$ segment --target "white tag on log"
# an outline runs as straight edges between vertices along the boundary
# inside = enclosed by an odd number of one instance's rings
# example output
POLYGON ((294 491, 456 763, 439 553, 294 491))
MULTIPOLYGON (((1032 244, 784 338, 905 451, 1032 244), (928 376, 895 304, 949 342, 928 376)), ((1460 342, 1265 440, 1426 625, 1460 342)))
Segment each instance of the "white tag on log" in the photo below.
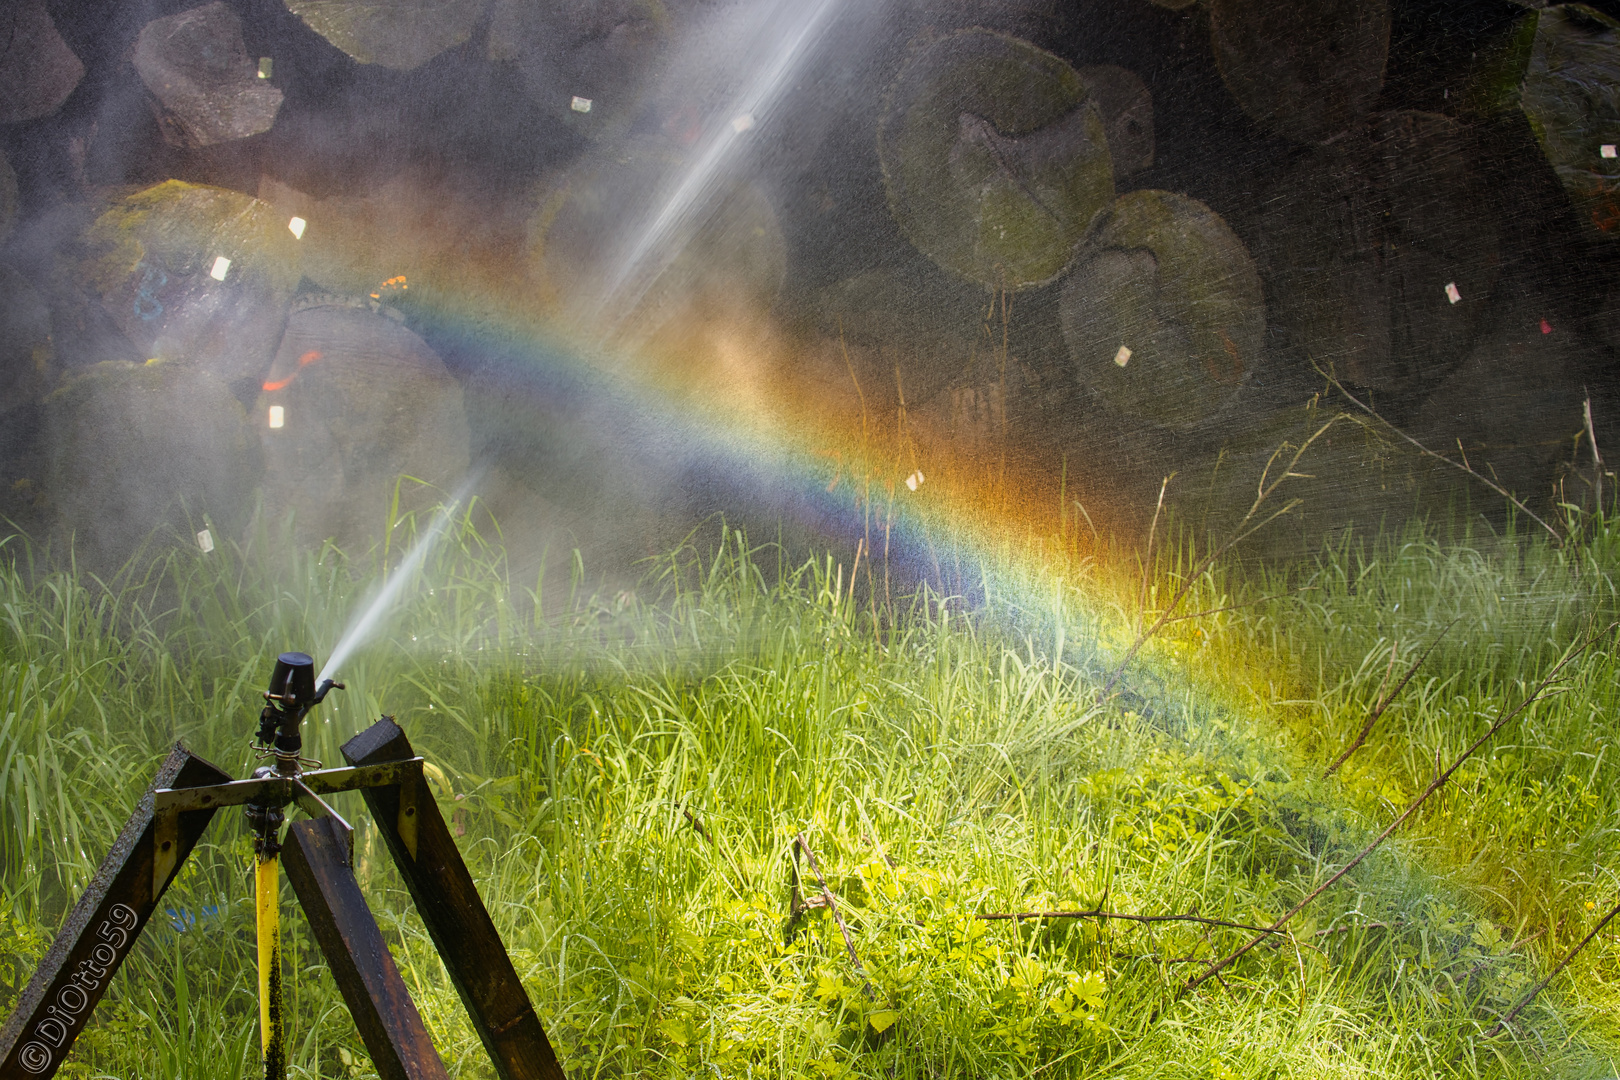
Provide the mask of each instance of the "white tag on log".
POLYGON ((1113 361, 1116 365, 1122 368, 1125 368, 1132 356, 1132 351, 1126 346, 1122 344, 1114 356, 1113 361))
POLYGON ((580 113, 590 113, 592 106, 592 100, 590 99, 578 96, 572 96, 570 106, 571 110, 580 113))
POLYGON ((214 262, 210 271, 210 277, 217 281, 224 281, 232 261, 224 256, 218 256, 214 262))
POLYGON ((1461 301, 1461 296, 1460 291, 1455 283, 1448 283, 1445 289, 1446 296, 1451 304, 1455 304, 1461 301))

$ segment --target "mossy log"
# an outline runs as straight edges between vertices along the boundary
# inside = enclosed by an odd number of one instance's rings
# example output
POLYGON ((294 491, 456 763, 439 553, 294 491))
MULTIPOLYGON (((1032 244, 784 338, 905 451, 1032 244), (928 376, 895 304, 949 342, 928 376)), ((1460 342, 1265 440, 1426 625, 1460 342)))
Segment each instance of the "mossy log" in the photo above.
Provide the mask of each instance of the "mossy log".
POLYGON ((891 88, 879 129, 879 152, 890 210, 913 245, 948 270, 991 287, 1019 289, 1048 282, 1064 268, 1076 243, 1113 199, 1115 182, 1103 114, 1086 81, 1068 63, 1016 37, 970 29, 918 45, 891 88))
POLYGON ((1366 134, 1311 152, 1280 178, 1259 219, 1255 250, 1267 287, 1270 319, 1278 346, 1295 364, 1330 366, 1349 383, 1404 401, 1417 401, 1468 355, 1498 279, 1500 256, 1491 192, 1484 186, 1466 131, 1452 119, 1428 112, 1393 112, 1376 117, 1366 134))
POLYGON ((707 312, 758 312, 770 308, 779 292, 787 267, 786 243, 773 206, 756 184, 734 183, 713 194, 706 205, 696 205, 688 220, 675 222, 660 241, 637 257, 637 245, 647 234, 648 218, 663 206, 687 162, 660 140, 648 140, 614 151, 603 151, 585 160, 542 199, 530 225, 532 262, 545 306, 569 319, 606 318, 620 328, 648 332, 675 318, 707 312))
POLYGON ((45 117, 55 112, 78 85, 84 74, 83 64, 58 33, 49 13, 41 0, 8 0, 0 8, 0 82, 0 123, 16 123, 45 117))
POLYGON ((1620 140, 1620 22, 1578 3, 1549 7, 1534 13, 1535 29, 1519 100, 1547 159, 1556 172, 1590 235, 1606 238, 1620 237, 1620 156, 1614 156, 1620 140))
POLYGON ((1264 129, 1299 143, 1323 143, 1353 126, 1373 111, 1383 85, 1392 24, 1389 0, 1211 0, 1211 29, 1214 52, 1224 83, 1245 113, 1264 129))
POLYGON ((156 359, 143 365, 111 360, 85 369, 46 399, 45 426, 48 468, 45 496, 55 510, 61 528, 72 536, 78 558, 101 573, 118 567, 155 533, 157 542, 193 542, 194 533, 209 523, 225 535, 237 534, 247 521, 262 468, 258 447, 242 407, 225 382, 194 364, 156 359))
POLYGON ((1196 200, 1169 192, 1146 190, 1121 195, 1062 283, 1061 322, 1077 377, 1122 413, 1171 429, 1186 430, 1221 412, 1264 356, 1266 315, 1261 280, 1243 243, 1214 211, 1196 200))
POLYGON ((324 39, 359 62, 405 71, 416 69, 445 50, 468 41, 489 0, 388 0, 384 4, 366 0, 284 0, 287 8, 324 39))
POLYGON ((400 322, 354 302, 319 297, 294 310, 252 414, 266 463, 265 504, 271 514, 293 512, 296 534, 302 544, 334 539, 342 546, 363 550, 382 536, 399 478, 402 510, 419 510, 438 503, 461 482, 469 466, 468 429, 461 388, 432 349, 400 322))
POLYGON ((201 147, 248 137, 270 130, 282 102, 282 91, 258 77, 256 66, 246 53, 240 18, 222 2, 217 2, 149 22, 138 35, 131 59, 138 73, 159 104, 158 120, 166 141, 178 147, 201 147))
POLYGON ((234 191, 171 180, 127 197, 97 218, 84 234, 90 254, 81 267, 82 278, 135 347, 149 357, 193 361, 227 381, 262 379, 281 334, 294 288, 300 277, 298 242, 288 229, 288 220, 268 204, 234 191))

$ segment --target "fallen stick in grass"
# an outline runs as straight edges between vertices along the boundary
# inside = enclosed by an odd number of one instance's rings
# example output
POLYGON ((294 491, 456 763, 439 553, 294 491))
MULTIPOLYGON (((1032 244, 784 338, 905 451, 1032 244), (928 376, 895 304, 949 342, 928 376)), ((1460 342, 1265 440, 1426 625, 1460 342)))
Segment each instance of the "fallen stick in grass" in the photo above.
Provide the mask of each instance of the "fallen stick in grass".
POLYGON ((1454 618, 1441 632, 1409 668, 1393 689, 1377 703, 1355 741, 1336 759, 1324 771, 1323 778, 1331 776, 1349 757, 1365 743, 1377 721, 1420 668, 1428 656, 1444 637, 1456 620, 1454 618))
POLYGON ((699 833, 706 842, 713 844, 713 838, 700 820, 686 807, 682 807, 682 814, 695 831, 699 833))
POLYGON ((1004 920, 1021 921, 1031 919, 1051 919, 1064 918, 1131 921, 1141 923, 1186 922, 1218 927, 1240 929, 1267 933, 1280 932, 1257 926, 1188 914, 1143 915, 1092 910, 1072 910, 1008 913, 976 913, 974 918, 980 920, 1004 920))
POLYGON ((1219 973, 1283 926, 1296 914, 1364 860, 1432 795, 1447 783, 1456 770, 1503 727, 1540 699, 1567 666, 1599 640, 1611 634, 1620 623, 1612 623, 1602 631, 1590 635, 1579 646, 1567 651, 1547 675, 1520 704, 1500 717, 1443 772, 1437 775, 1419 796, 1367 846, 1344 866, 1306 896, 1268 928, 1188 982, 1183 988, 1183 992, 1192 990, 1219 973))
POLYGON ((1513 1021, 1522 1009, 1543 990, 1604 927, 1620 913, 1620 904, 1616 904, 1587 935, 1564 956, 1545 977, 1528 991, 1486 1034, 1486 1038, 1494 1037, 1513 1021))
POLYGON ((851 934, 828 887, 816 856, 808 844, 802 832, 795 836, 795 865, 797 861, 797 850, 802 850, 807 857, 811 867, 817 877, 824 903, 832 914, 842 934, 851 963, 863 980, 863 988, 868 1000, 876 1001, 876 994, 865 969, 856 952, 851 934))

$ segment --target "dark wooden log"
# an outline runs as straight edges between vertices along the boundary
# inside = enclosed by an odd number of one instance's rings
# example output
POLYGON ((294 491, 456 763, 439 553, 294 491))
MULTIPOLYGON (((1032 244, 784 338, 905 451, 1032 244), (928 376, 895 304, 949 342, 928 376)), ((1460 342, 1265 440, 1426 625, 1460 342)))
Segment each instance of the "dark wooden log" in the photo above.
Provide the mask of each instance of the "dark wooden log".
POLYGON ((1263 361, 1266 317, 1260 278, 1243 244, 1218 215, 1195 199, 1160 191, 1136 191, 1120 197, 1062 285, 1061 322, 1077 377, 1124 414, 1171 429, 1188 430, 1220 412, 1263 361))
MULTIPOLYGON (((365 789, 362 794, 471 1019, 502 1080, 563 1080, 563 1073, 545 1033, 426 783, 420 777, 400 786, 365 789)), ((415 756, 404 732, 386 717, 342 746, 345 759, 351 765, 376 764, 415 756)))
POLYGON ((56 111, 77 86, 84 74, 83 64, 60 36, 42 0, 11 0, 0 9, 0 123, 16 123, 48 116, 56 111))
POLYGON ((288 228, 288 220, 267 203, 220 188, 168 181, 125 198, 95 220, 83 237, 91 253, 81 266, 82 278, 126 336, 145 356, 196 363, 229 382, 257 382, 263 378, 280 336, 300 273, 298 242, 288 228))
POLYGON ((64 530, 70 531, 82 562, 103 571, 117 567, 156 531, 158 543, 177 538, 186 543, 208 522, 229 536, 245 525, 262 468, 258 445, 242 407, 226 383, 202 369, 176 361, 155 361, 145 364, 108 361, 83 370, 45 400, 45 436, 47 451, 47 491, 64 530))
POLYGON ((1133 72, 1117 66, 1104 65, 1080 68, 1077 73, 1087 87, 1091 97, 1097 104, 1103 118, 1116 184, 1123 184, 1128 177, 1154 163, 1155 141, 1152 97, 1144 82, 1133 72))
POLYGON ((282 92, 258 75, 255 63, 247 54, 239 18, 224 2, 217 2, 149 22, 138 35, 132 55, 135 68, 160 105, 158 119, 166 141, 177 147, 200 147, 244 138, 270 130, 282 102, 282 92))
POLYGON ((1529 119, 1545 155, 1574 204, 1589 235, 1602 238, 1620 237, 1620 159, 1614 147, 1620 143, 1620 97, 1614 89, 1620 82, 1620 22, 1578 3, 1549 7, 1534 13, 1535 31, 1520 96, 1521 106, 1529 119))
POLYGON ((328 816, 291 824, 281 857, 291 883, 369 1053, 373 1067, 384 1080, 435 1080, 448 1076, 351 870, 348 832, 328 816))
MULTIPOLYGON (((1584 431, 1583 374, 1600 369, 1602 354, 1582 339, 1577 327, 1523 299, 1504 306, 1465 361, 1430 395, 1411 424, 1412 434, 1436 451, 1457 458, 1465 455, 1470 465, 1516 495, 1539 513, 1550 504, 1560 464, 1573 460, 1590 475, 1590 449, 1583 437, 1576 457, 1577 438, 1584 431)), ((1507 510, 1506 502, 1480 485, 1472 488, 1473 505, 1492 509, 1492 518, 1507 510)), ((1570 490, 1567 501, 1579 502, 1580 491, 1570 490)))
POLYGON ((1299 143, 1323 143, 1356 124, 1373 111, 1383 84, 1392 23, 1389 0, 1211 0, 1211 28, 1214 51, 1224 82, 1244 112, 1264 129, 1299 143))
POLYGON ((361 0, 283 0, 287 8, 323 38, 355 60, 403 71, 412 71, 445 50, 467 41, 489 0, 390 0, 386 3, 372 3, 361 0))
POLYGON ((913 245, 950 271, 990 286, 1017 289, 1048 282, 1063 269, 1073 247, 1112 200, 1115 188, 1104 119, 1084 80, 1068 63, 1019 39, 987 31, 969 29, 917 46, 894 84, 879 129, 879 151, 890 210, 913 245))
POLYGON ((155 847, 160 843, 154 821, 152 789, 163 787, 203 787, 230 781, 229 775, 176 744, 59 932, 0 1032, 0 1076, 10 1080, 54 1075, 150 917, 162 895, 212 819, 214 809, 180 812, 176 832, 160 842, 173 847, 164 856, 172 861, 172 870, 158 882, 154 880, 155 847))
POLYGON ((404 475, 437 487, 408 482, 399 487, 401 511, 419 510, 440 502, 462 479, 468 467, 468 433, 461 388, 432 349, 400 322, 363 302, 312 296, 294 311, 252 413, 266 463, 265 502, 276 513, 293 512, 301 542, 317 543, 328 538, 361 549, 382 536, 399 477, 404 475))
POLYGON ((1282 176, 1265 200, 1253 248, 1267 286, 1269 317, 1281 352, 1302 369, 1310 363, 1333 367, 1346 382, 1378 392, 1382 404, 1419 400, 1467 356, 1497 284, 1500 256, 1492 199, 1466 131, 1453 120, 1431 113, 1397 112, 1379 115, 1365 134, 1310 153, 1282 176))

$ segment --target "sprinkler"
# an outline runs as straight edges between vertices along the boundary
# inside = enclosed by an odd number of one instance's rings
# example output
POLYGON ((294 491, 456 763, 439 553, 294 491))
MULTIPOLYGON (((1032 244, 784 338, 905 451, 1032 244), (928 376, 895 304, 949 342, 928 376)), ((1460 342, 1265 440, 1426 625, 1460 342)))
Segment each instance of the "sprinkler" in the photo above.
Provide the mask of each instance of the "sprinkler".
MULTIPOLYGON (((266 1080, 281 1080, 285 1075, 285 1024, 279 943, 280 881, 278 859, 285 807, 294 800, 290 789, 247 804, 245 810, 255 853, 255 907, 260 1015, 261 1054, 266 1080)), ((316 688, 314 658, 302 652, 285 652, 276 658, 253 746, 259 758, 274 756, 274 766, 261 766, 253 772, 252 779, 298 778, 306 764, 319 768, 320 763, 302 757, 301 723, 308 712, 323 701, 329 691, 346 687, 328 678, 316 688)))
POLYGON ((555 1054, 423 776, 423 763, 394 719, 385 715, 341 747, 347 766, 327 769, 302 755, 301 721, 341 682, 315 676, 315 661, 305 652, 285 652, 275 661, 253 743, 258 758, 272 760, 238 781, 176 743, 0 1031, 0 1080, 27 1080, 54 1075, 166 890, 220 808, 243 806, 254 845, 262 1063, 265 1080, 286 1080, 282 974, 279 955, 280 871, 284 868, 379 1075, 390 1080, 439 1080, 448 1076, 352 872, 352 828, 322 796, 359 790, 501 1080, 564 1080, 555 1054), (287 824, 290 807, 304 818, 287 824))

